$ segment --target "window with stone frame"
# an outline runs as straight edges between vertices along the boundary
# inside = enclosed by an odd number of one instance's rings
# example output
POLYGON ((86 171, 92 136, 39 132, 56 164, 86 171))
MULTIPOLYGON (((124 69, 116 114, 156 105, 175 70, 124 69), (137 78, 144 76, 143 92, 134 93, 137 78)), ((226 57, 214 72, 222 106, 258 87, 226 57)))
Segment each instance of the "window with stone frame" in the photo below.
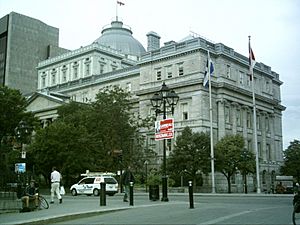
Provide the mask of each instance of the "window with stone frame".
POLYGON ((269 132, 270 130, 269 118, 267 115, 265 118, 265 128, 266 132, 269 132))
POLYGON ((162 80, 162 75, 161 70, 156 70, 156 79, 157 81, 162 80))
POLYGON ((244 76, 245 76, 244 72, 240 71, 239 74, 239 81, 240 85, 243 85, 244 81, 244 76))
POLYGON ((226 76, 227 78, 231 78, 231 65, 227 64, 226 67, 226 76))
POLYGON ((179 76, 183 76, 184 74, 184 70, 183 63, 179 63, 178 66, 178 74, 179 76))
POLYGON ((189 119, 188 108, 188 103, 183 103, 181 104, 182 114, 182 120, 188 120, 189 119))
POLYGON ((248 110, 247 115, 247 128, 252 128, 252 116, 250 112, 248 110))
POLYGON ((172 78, 173 74, 172 73, 172 66, 167 66, 166 69, 167 78, 172 78))
POLYGON ((85 76, 89 76, 90 74, 90 63, 86 63, 85 66, 85 76))
POLYGON ((73 65, 73 79, 77 79, 78 77, 78 65, 79 67, 78 62, 74 62, 73 65))
POLYGON ((51 84, 54 85, 56 84, 56 77, 57 71, 54 69, 52 69, 51 74, 51 84))
POLYGON ((100 72, 99 70, 100 74, 103 74, 104 72, 104 67, 105 65, 104 64, 100 62, 100 72))
POLYGON ((42 83, 41 84, 42 88, 46 87, 46 76, 45 72, 43 72, 42 79, 42 83))
POLYGON ((258 113, 256 117, 256 122, 257 130, 260 130, 261 128, 260 123, 261 125, 261 117, 258 113))
POLYGON ((231 113, 230 112, 230 107, 229 106, 225 106, 225 122, 229 124, 231 121, 230 117, 231 113))

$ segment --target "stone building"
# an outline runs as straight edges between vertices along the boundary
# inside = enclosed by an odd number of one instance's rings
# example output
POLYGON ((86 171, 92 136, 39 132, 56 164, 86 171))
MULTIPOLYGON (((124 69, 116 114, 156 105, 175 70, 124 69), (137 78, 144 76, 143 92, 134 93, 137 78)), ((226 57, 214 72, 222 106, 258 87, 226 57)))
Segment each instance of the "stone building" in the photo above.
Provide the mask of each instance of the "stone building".
POLYGON ((4 85, 15 89, 19 89, 23 94, 27 95, 33 93, 37 88, 37 72, 36 67, 38 62, 67 51, 58 47, 59 33, 58 28, 50 26, 36 19, 13 12, 0 19, 0 85, 4 85))
MULTIPOLYGON (((94 101, 96 95, 101 88, 111 85, 117 85, 129 91, 133 94, 134 111, 142 117, 155 114, 149 100, 164 82, 179 95, 180 99, 175 108, 175 138, 187 125, 195 131, 209 132, 210 127, 209 108, 209 96, 208 89, 202 86, 208 50, 215 67, 215 71, 212 77, 213 138, 215 143, 226 134, 240 134, 245 138, 247 149, 253 151, 253 132, 252 93, 248 62, 248 58, 236 52, 231 48, 221 43, 213 43, 203 38, 190 36, 179 42, 171 41, 160 47, 160 36, 154 32, 149 32, 147 51, 132 35, 132 30, 117 20, 112 22, 110 27, 105 27, 97 40, 89 45, 42 61, 38 65, 38 82, 37 91, 44 95, 34 95, 29 99, 34 107, 29 106, 31 111, 40 112, 39 117, 44 120, 50 121, 56 117, 55 111, 49 114, 46 110, 42 112, 42 104, 37 103, 43 98, 59 93, 61 98, 68 95, 73 101, 84 102, 94 101)), ((254 78, 257 114, 257 126, 260 173, 262 184, 262 190, 270 191, 282 160, 282 112, 286 108, 281 105, 280 80, 278 74, 262 63, 256 63, 254 70, 254 78)), ((154 141, 154 133, 145 133, 148 143, 156 148, 158 155, 157 163, 161 163, 161 159, 163 152, 162 144, 154 141)), ((233 184, 232 191, 237 192, 243 192, 240 174, 236 174, 232 180, 233 184)), ((216 181, 217 191, 226 191, 226 181, 222 175, 218 175, 216 181)), ((249 187, 256 188, 252 177, 249 177, 249 187)), ((174 140, 170 140, 167 156, 173 147, 174 140)), ((206 185, 210 185, 210 176, 206 180, 206 185)))

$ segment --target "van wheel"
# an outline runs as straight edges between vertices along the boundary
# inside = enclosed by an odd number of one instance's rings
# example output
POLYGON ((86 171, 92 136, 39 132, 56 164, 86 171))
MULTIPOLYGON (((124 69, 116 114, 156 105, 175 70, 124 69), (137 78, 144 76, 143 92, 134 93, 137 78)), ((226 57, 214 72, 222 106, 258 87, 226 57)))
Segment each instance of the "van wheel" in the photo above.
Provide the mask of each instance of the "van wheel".
POLYGON ((71 192, 72 196, 76 196, 77 194, 77 193, 76 189, 72 189, 71 192))
POLYGON ((99 196, 99 190, 98 189, 94 189, 93 192, 94 197, 95 196, 99 196))

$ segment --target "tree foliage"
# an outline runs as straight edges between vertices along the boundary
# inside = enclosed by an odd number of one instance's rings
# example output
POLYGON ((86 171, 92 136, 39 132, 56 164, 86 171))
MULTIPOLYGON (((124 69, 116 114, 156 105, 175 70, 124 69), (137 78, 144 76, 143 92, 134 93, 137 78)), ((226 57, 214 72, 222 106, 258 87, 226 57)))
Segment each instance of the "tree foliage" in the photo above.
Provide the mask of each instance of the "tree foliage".
POLYGON ((201 132, 202 133, 196 132, 192 132, 191 128, 186 127, 182 132, 177 138, 174 150, 170 155, 168 161, 168 169, 172 174, 175 179, 180 174, 184 175, 193 180, 195 187, 196 185, 196 180, 197 174, 208 173, 210 170, 210 139, 208 134, 201 132))
POLYGON ((45 172, 45 177, 50 171, 51 167, 55 165, 61 170, 62 174, 67 174, 71 183, 71 178, 78 176, 86 170, 95 171, 108 171, 115 172, 126 165, 130 165, 136 168, 141 168, 143 163, 141 160, 143 159, 143 139, 139 133, 140 124, 131 111, 131 105, 129 93, 115 86, 105 88, 96 95, 96 101, 89 104, 85 104, 73 102, 62 106, 58 109, 59 118, 44 129, 37 131, 35 141, 31 146, 32 155, 39 166, 40 173, 45 172))
POLYGON ((220 172, 226 177, 228 184, 228 193, 231 193, 231 176, 235 174, 238 169, 242 164, 241 165, 242 160, 243 162, 242 153, 244 149, 244 140, 242 136, 238 135, 227 135, 223 137, 223 138, 219 140, 215 146, 215 166, 216 170, 220 172))
MULTIPOLYGON (((11 89, 5 86, 0 86, 0 150, 1 162, 0 167, 1 181, 6 182, 6 177, 10 178, 13 176, 14 166, 16 162, 20 160, 20 151, 16 147, 21 145, 17 143, 20 141, 16 136, 15 130, 18 125, 21 121, 25 121, 28 127, 32 128, 37 125, 37 121, 34 117, 32 113, 26 112, 26 107, 27 103, 25 98, 19 90, 11 89), (16 148, 14 152, 14 148, 16 148)), ((23 141, 26 140, 25 137, 20 137, 23 141)))
POLYGON ((299 140, 295 140, 291 142, 290 143, 290 144, 286 150, 284 152, 284 164, 281 166, 280 171, 283 175, 295 176, 293 177, 296 178, 297 182, 300 183, 300 142, 299 140))

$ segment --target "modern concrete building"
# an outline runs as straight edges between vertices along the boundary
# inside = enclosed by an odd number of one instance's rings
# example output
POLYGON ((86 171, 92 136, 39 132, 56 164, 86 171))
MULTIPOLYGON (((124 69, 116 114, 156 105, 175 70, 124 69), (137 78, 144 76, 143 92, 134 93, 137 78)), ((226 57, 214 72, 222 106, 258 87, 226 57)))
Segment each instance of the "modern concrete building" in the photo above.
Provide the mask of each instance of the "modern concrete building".
POLYGON ((36 68, 39 62, 57 54, 67 51, 62 49, 58 48, 59 34, 59 30, 40 21, 14 12, 12 12, 0 19, 0 85, 5 85, 11 88, 18 89, 25 95, 32 93, 37 89, 37 72, 36 68))
MULTIPOLYGON (((39 119, 48 121, 58 116, 43 109, 46 96, 55 97, 55 107, 66 102, 68 96, 75 101, 84 102, 94 101, 96 95, 101 88, 111 85, 118 85, 133 93, 134 111, 142 117, 155 114, 149 100, 164 82, 179 95, 180 99, 175 109, 175 138, 187 125, 195 131, 209 132, 210 127, 209 108, 209 96, 208 89, 203 86, 203 81, 208 49, 215 67, 215 71, 212 77, 212 96, 213 138, 215 143, 227 134, 240 134, 246 139, 246 148, 253 152, 253 113, 251 81, 249 73, 248 58, 236 52, 231 48, 221 43, 213 43, 203 38, 190 36, 179 42, 171 41, 160 47, 160 36, 154 32, 147 33, 148 41, 147 52, 139 42, 133 38, 131 29, 118 20, 112 22, 110 27, 105 27, 97 40, 89 45, 39 62, 37 69, 38 77, 37 90, 40 94, 35 94, 29 99, 30 103, 28 109, 34 112, 39 112, 39 119)), ((256 63, 254 70, 254 78, 257 114, 257 126, 260 173, 262 189, 270 191, 282 160, 282 112, 286 109, 281 104, 281 97, 280 88, 282 84, 277 73, 272 71, 270 67, 262 63, 256 63)), ((154 141, 154 133, 145 133, 148 145, 155 146, 158 154, 157 163, 161 163, 163 151, 162 143, 154 141)), ((232 178, 232 192, 243 192, 243 186, 240 173, 232 178)), ((219 174, 216 178, 216 185, 217 191, 226 191, 227 185, 225 177, 219 174)), ((249 190, 255 187, 255 175, 249 178, 249 190)), ((174 140, 171 140, 171 147, 167 149, 167 156, 173 147, 174 140)), ((206 185, 211 185, 210 175, 205 180, 206 185)))

